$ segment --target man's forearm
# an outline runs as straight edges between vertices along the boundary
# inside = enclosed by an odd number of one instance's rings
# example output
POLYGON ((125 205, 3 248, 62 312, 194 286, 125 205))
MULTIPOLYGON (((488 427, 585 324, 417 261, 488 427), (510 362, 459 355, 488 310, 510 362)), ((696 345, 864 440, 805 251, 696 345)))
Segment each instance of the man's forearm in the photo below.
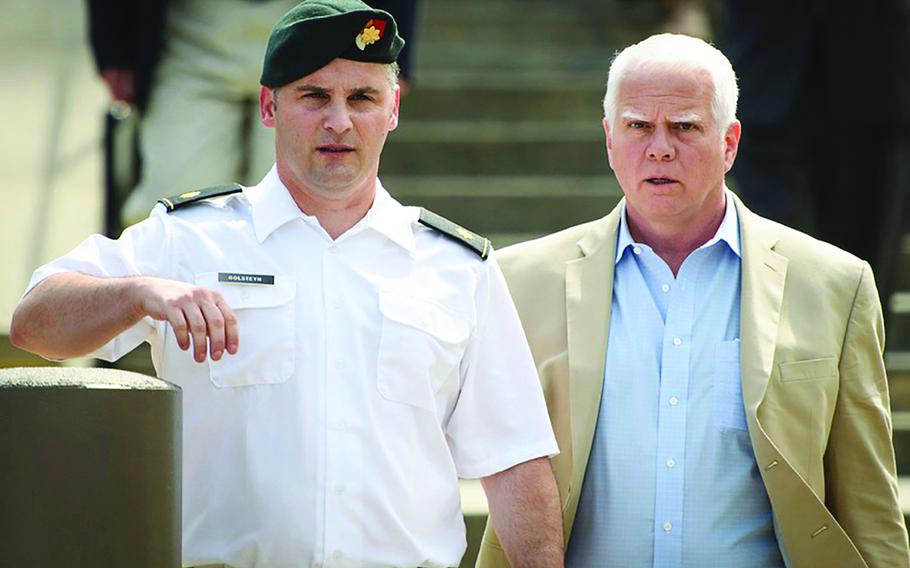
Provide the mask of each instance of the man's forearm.
POLYGON ((101 347, 111 339, 140 320, 143 315, 131 291, 137 283, 138 278, 99 278, 77 273, 65 273, 51 276, 40 283, 25 297, 14 312, 10 332, 11 342, 18 347, 50 358, 63 359, 85 355, 101 347))
POLYGON ((563 525, 558 490, 548 458, 537 458, 481 480, 489 503, 491 522, 513 568, 538 567, 560 567, 564 566, 563 525))

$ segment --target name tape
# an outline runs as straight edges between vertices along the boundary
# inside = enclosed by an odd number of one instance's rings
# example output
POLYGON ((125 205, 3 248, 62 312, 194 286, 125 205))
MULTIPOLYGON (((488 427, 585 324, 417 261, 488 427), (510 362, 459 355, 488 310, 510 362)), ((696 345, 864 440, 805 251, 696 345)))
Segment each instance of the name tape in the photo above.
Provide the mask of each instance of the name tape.
POLYGON ((245 284, 274 285, 275 279, 274 275, 249 274, 239 273, 228 273, 218 272, 218 282, 245 284))

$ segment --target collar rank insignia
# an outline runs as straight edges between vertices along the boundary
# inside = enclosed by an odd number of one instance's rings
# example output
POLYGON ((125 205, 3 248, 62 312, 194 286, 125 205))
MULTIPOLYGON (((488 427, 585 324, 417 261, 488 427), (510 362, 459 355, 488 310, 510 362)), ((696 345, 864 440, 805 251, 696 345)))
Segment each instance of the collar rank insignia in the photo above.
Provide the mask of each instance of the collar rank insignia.
POLYGON ((159 199, 158 202, 163 204, 169 213, 184 206, 207 199, 221 196, 228 195, 242 191, 242 187, 238 184, 234 184, 224 185, 211 187, 199 190, 191 191, 177 195, 159 199))
POLYGON ((486 260, 492 247, 489 240, 443 217, 424 208, 420 208, 419 223, 436 230, 459 243, 471 249, 480 256, 481 260, 486 260))
POLYGON ((364 51, 367 46, 377 42, 383 37, 387 23, 383 20, 375 19, 371 19, 366 23, 361 31, 355 38, 355 43, 360 50, 364 51))

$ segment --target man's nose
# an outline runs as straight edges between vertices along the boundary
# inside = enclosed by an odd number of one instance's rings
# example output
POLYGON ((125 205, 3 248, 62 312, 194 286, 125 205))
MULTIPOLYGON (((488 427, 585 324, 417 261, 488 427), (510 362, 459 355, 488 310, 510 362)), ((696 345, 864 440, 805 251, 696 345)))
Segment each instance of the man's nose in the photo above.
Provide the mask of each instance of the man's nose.
POLYGON ((338 101, 330 104, 326 110, 327 112, 324 121, 324 128, 335 133, 344 133, 352 128, 352 124, 350 112, 344 101, 338 101))
POLYGON ((666 129, 658 127, 654 131, 654 133, 647 148, 647 156, 649 160, 666 161, 674 159, 676 154, 675 148, 666 129))

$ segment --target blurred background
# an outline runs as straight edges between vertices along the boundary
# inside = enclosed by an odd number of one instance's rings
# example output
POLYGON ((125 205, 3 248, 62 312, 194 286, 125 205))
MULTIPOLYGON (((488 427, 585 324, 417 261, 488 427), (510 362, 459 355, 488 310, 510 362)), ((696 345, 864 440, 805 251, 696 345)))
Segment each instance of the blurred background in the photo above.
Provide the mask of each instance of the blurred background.
MULTIPOLYGON (((622 196, 605 159, 601 101, 613 52, 658 31, 677 31, 714 41, 734 62, 742 90, 739 115, 744 124, 740 158, 728 181, 754 209, 844 246, 873 263, 886 309, 889 369, 899 474, 910 476, 910 239, 905 221, 910 162, 908 0, 870 2, 674 0, 398 0, 386 8, 410 13, 405 36, 411 48, 399 129, 390 136, 380 167, 384 185, 401 201, 423 205, 491 238, 497 248, 603 216, 622 196)), ((231 181, 254 184, 271 162, 249 97, 258 91, 257 47, 288 2, 254 2, 266 27, 235 26, 254 19, 227 13, 221 0, 171 0, 166 12, 151 1, 90 3, 74 0, 0 0, 0 125, 0 232, 5 277, 0 280, 0 367, 48 364, 11 347, 6 336, 12 312, 35 267, 67 251, 93 231, 117 235, 126 218, 124 204, 137 184, 155 198, 231 181), (232 134, 217 132, 200 110, 213 90, 221 97, 210 117, 236 113, 232 134), (111 39, 152 42, 154 62, 130 60, 111 39), (207 137, 231 141, 228 149, 195 148, 209 159, 232 155, 205 165, 184 148, 207 137), (111 16, 125 3, 139 14, 128 31, 111 16), (133 86, 124 93, 109 69, 133 69, 133 86)), ((473 486, 465 486, 465 504, 474 546, 486 504, 473 486)), ((146 350, 139 349, 118 365, 153 375, 146 350)), ((230 0, 239 11, 244 0, 230 0)))

